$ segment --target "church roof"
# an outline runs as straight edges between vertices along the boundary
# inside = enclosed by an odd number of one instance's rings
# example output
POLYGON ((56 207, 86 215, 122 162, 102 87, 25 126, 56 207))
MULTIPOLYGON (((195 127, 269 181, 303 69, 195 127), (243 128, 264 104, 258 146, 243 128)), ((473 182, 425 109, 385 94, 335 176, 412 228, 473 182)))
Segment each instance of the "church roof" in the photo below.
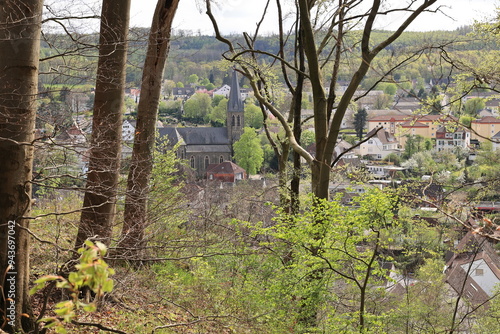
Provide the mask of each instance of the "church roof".
POLYGON ((175 145, 180 142, 187 145, 229 145, 229 140, 227 134, 227 127, 189 127, 179 128, 167 127, 158 129, 160 137, 164 137, 167 136, 170 145, 175 145))
POLYGON ((186 147, 186 153, 231 153, 231 150, 229 144, 224 144, 226 145, 190 145, 186 147))

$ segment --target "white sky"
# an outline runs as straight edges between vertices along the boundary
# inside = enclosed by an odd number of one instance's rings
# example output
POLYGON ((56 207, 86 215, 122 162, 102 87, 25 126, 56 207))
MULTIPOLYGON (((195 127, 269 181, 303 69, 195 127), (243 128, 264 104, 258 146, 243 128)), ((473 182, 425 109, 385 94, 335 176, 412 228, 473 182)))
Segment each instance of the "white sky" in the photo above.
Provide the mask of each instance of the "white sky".
MULTIPOLYGON (((486 19, 490 19, 495 16, 495 7, 500 5, 500 0, 441 0, 437 3, 447 7, 442 9, 450 17, 440 14, 434 14, 426 13, 410 26, 410 30, 424 31, 435 30, 453 30, 460 26, 471 24, 476 20, 482 21, 486 19)), ((213 10, 222 33, 226 34, 234 32, 239 33, 243 31, 252 32, 264 6, 266 0, 219 0, 218 2, 225 5, 220 9, 214 6, 213 10)), ((213 35, 213 29, 204 8, 204 0, 181 0, 174 22, 174 29, 190 30, 196 33, 200 31, 202 35, 213 35)), ((131 21, 132 26, 149 26, 156 3, 156 0, 132 0, 131 21)), ((397 17, 381 19, 377 28, 390 30, 395 25, 390 22, 397 21, 397 17)), ((275 24, 271 20, 265 22, 261 31, 265 33, 276 31, 275 24)), ((404 0, 396 0, 400 3, 404 0)), ((366 1, 368 5, 371 1, 366 1)))

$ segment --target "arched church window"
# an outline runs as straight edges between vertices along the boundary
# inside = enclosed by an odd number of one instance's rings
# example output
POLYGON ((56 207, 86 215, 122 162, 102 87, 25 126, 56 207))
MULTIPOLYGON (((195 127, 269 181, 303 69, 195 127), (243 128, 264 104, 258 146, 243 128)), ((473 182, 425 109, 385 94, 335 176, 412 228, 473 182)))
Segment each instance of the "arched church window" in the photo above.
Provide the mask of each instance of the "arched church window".
POLYGON ((239 114, 237 117, 237 126, 241 126, 241 119, 239 114))
POLYGON ((224 161, 224 157, 221 155, 219 159, 219 163, 222 163, 224 161))
POLYGON ((232 115, 232 119, 231 124, 233 126, 235 126, 235 117, 236 116, 232 115))
POLYGON ((193 156, 191 156, 190 160, 190 164, 191 168, 193 168, 194 170, 195 166, 195 157, 193 156))
POLYGON ((205 158, 205 169, 207 169, 209 165, 209 158, 207 155, 205 158))

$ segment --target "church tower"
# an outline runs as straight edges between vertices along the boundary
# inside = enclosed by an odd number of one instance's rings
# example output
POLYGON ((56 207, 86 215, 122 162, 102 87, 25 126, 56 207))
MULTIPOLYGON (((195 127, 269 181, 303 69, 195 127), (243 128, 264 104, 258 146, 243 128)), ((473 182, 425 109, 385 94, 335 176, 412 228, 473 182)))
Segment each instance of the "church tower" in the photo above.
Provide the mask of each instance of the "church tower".
POLYGON ((227 124, 228 138, 232 146, 241 136, 243 132, 244 124, 244 104, 241 97, 239 84, 237 75, 237 71, 233 71, 230 88, 231 86, 227 107, 227 124))

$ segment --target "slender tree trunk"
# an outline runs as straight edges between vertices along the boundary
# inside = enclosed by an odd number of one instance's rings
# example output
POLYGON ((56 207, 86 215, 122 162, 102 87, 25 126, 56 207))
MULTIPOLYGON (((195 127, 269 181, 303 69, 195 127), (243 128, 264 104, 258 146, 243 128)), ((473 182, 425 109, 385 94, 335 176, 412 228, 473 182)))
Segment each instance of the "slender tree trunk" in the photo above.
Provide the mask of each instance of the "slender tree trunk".
POLYGON ((130 0, 103 0, 101 19, 99 55, 94 106, 91 145, 86 190, 78 233, 75 246, 79 248, 87 238, 94 236, 107 245, 109 245, 115 215, 117 188, 120 166, 122 114, 124 96, 127 40, 129 24, 130 0))
POLYGON ((29 216, 31 205, 31 184, 33 157, 33 147, 37 92, 42 6, 44 2, 37 0, 26 0, 22 1, 4 0, 0 10, 0 183, 0 277, 2 277, 3 294, 0 298, 0 306, 2 314, 2 329, 12 332, 30 331, 33 327, 32 317, 22 316, 22 314, 31 315, 31 305, 29 295, 29 265, 30 237, 26 230, 29 226, 28 220, 22 217, 29 216))
MULTIPOLYGON (((293 98, 293 134, 299 145, 301 144, 302 126, 302 120, 301 116, 303 91, 304 84, 305 58, 302 38, 303 34, 300 28, 299 30, 299 34, 297 43, 298 67, 301 72, 297 73, 297 83, 293 98)), ((293 154, 293 169, 292 178, 290 186, 291 210, 292 213, 298 213, 300 208, 300 202, 299 198, 300 190, 300 181, 302 164, 300 155, 294 151, 293 154)))
POLYGON ((179 0, 159 0, 156 7, 149 37, 149 41, 143 73, 141 89, 141 98, 139 102, 137 123, 131 165, 128 177, 124 221, 121 238, 118 246, 122 255, 131 258, 136 258, 140 255, 144 240, 144 232, 147 225, 147 201, 149 193, 149 184, 152 168, 158 107, 160 95, 162 76, 168 53, 170 44, 171 25, 178 5, 179 0))

